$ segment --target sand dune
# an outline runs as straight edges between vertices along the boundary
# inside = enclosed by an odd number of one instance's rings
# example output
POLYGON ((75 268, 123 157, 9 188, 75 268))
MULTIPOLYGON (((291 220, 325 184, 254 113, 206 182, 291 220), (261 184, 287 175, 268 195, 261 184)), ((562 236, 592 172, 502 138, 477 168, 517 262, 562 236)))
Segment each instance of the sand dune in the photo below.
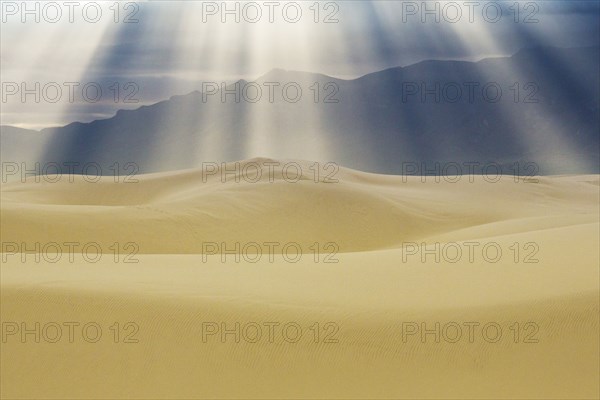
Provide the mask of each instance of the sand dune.
MULTIPOLYGON (((186 254, 203 252, 202 243, 296 242, 306 249, 314 243, 337 242, 341 252, 350 252, 402 247, 402 243, 472 228, 492 224, 485 235, 495 235, 496 224, 508 221, 524 225, 525 230, 535 230, 536 225, 547 226, 542 219, 566 218, 569 223, 597 222, 598 177, 535 178, 537 182, 506 176, 492 184, 481 177, 465 176, 456 182, 441 178, 401 177, 367 174, 342 168, 338 171, 321 169, 315 180, 314 163, 257 159, 226 166, 227 171, 238 171, 238 175, 205 169, 131 177, 132 183, 114 182, 115 177, 103 177, 97 184, 78 176, 73 182, 66 176, 8 184, 2 188, 3 240, 20 243, 53 242, 98 242, 105 250, 114 243, 136 242, 144 254, 186 254), (287 175, 282 176, 283 168, 293 163, 301 167, 289 168, 287 175), (246 165, 260 165, 261 172, 248 167, 244 176, 246 165), (268 162, 277 164, 269 170, 268 162)), ((485 232, 477 232, 474 237, 479 237, 485 232)))
POLYGON ((1 390, 2 398, 566 398, 597 398, 599 394, 599 176, 538 177, 534 181, 505 176, 493 184, 480 177, 463 176, 454 184, 445 179, 373 175, 341 168, 334 176, 339 181, 326 183, 322 173, 316 183, 310 162, 295 161, 302 169, 301 179, 275 172, 271 178, 264 163, 281 161, 258 159, 241 162, 239 176, 227 175, 224 183, 220 171, 191 170, 139 176, 136 183, 115 183, 110 176, 91 184, 80 177, 71 183, 65 175, 57 183, 28 181, 2 185, 2 224, 1 311, 3 327, 1 390), (38 260, 26 249, 62 242, 96 243, 104 252, 96 263, 78 253, 53 259, 51 250, 38 260), (264 242, 296 243, 303 254, 265 254, 264 242), (257 242, 262 253, 250 245, 239 260, 205 243, 223 243, 229 249, 257 242), (258 182, 248 166, 261 163, 263 175, 258 182), (140 248, 128 258, 124 244, 134 241, 140 248), (58 324, 63 337, 51 344, 58 324), (121 249, 116 259, 111 247, 116 241, 121 249), (35 322, 39 322, 39 343, 35 342, 35 322), (84 335, 81 327, 92 322, 91 330, 84 335), (103 335, 94 342, 96 325, 103 335), (70 343, 68 326, 73 326, 74 338, 70 343), (34 331, 21 337, 24 328, 34 331))

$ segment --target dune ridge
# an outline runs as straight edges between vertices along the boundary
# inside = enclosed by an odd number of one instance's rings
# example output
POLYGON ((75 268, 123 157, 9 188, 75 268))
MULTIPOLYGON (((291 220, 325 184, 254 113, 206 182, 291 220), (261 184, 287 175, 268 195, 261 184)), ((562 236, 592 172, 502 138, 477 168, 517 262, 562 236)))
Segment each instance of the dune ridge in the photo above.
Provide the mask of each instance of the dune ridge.
POLYGON ((493 184, 480 176, 465 176, 453 184, 445 179, 376 175, 340 168, 333 183, 315 182, 311 162, 256 159, 239 163, 241 173, 222 179, 218 168, 204 179, 200 169, 138 176, 138 183, 115 183, 111 176, 91 184, 82 177, 63 177, 56 183, 35 179, 3 185, 1 206, 3 251, 0 269, 0 317, 3 329, 0 392, 2 398, 96 399, 101 398, 249 398, 380 399, 403 398, 534 399, 599 398, 600 323, 599 182, 598 175, 519 178, 506 175, 493 184), (72 257, 35 259, 34 242, 95 241, 105 250, 115 242, 137 241, 139 248, 129 263, 124 252, 116 259, 111 251, 94 262, 76 252, 72 257), (253 258, 203 251, 204 241, 227 244, 269 241, 297 242, 305 253, 296 259, 282 253, 253 258), (274 162, 300 164, 303 177, 276 175, 254 182, 249 165, 274 162), (98 341, 83 340, 82 327, 92 323, 102 328, 98 341), (316 256, 310 247, 316 242, 339 244, 332 255, 322 246, 316 256), (300 329, 297 339, 282 335, 283 328, 300 329), (63 335, 56 343, 48 338, 58 324, 63 335), (78 323, 72 343, 64 324, 78 323), (499 257, 481 250, 488 245, 503 252, 499 257), (25 251, 5 247, 7 243, 25 243, 25 251), (457 260, 452 252, 458 248, 463 252, 457 260), (462 335, 455 341, 456 326, 462 335))
POLYGON ((113 243, 136 242, 142 254, 196 254, 204 252, 202 243, 296 242, 306 249, 313 243, 337 242, 340 253, 401 247, 403 242, 427 239, 475 229, 475 237, 481 234, 482 227, 491 224, 490 231, 495 230, 495 224, 524 225, 521 229, 536 229, 536 225, 547 226, 553 222, 543 222, 543 218, 572 219, 582 223, 598 221, 598 176, 536 177, 532 179, 503 176, 494 184, 480 176, 463 176, 455 183, 453 178, 375 175, 343 168, 324 170, 323 165, 305 161, 254 159, 216 167, 130 177, 136 182, 124 183, 122 178, 102 177, 96 184, 79 176, 43 177, 2 185, 2 240, 19 243, 54 242, 96 242, 106 249, 113 243), (43 229, 36 229, 43 219, 43 229), (283 175, 284 166, 289 166, 287 173, 283 175), (260 180, 257 172, 260 165, 260 180))

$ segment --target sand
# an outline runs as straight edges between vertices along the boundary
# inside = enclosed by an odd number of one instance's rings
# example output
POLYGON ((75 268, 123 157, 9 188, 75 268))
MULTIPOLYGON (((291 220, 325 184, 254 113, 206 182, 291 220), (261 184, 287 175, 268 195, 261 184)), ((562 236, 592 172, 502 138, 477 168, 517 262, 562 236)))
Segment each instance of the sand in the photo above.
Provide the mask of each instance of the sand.
POLYGON ((124 183, 107 176, 95 184, 81 177, 47 177, 2 185, 1 346, 1 398, 577 398, 599 398, 599 326, 599 177, 595 175, 524 178, 504 176, 493 182, 480 176, 464 176, 457 179, 383 176, 340 168, 331 181, 323 169, 315 180, 314 163, 298 161, 302 175, 279 173, 287 161, 256 159, 237 164, 238 176, 200 169, 138 176, 135 183, 124 183), (263 167, 261 179, 256 179, 255 163, 263 167), (264 164, 276 163, 272 175, 264 164), (43 254, 34 254, 37 243, 43 254))

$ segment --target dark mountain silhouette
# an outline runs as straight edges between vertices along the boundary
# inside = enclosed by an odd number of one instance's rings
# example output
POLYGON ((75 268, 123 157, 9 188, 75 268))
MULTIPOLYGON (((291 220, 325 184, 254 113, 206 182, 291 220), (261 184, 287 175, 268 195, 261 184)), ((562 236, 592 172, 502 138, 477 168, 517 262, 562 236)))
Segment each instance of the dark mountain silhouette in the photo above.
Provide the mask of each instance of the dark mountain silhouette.
MULTIPOLYGON (((107 166, 135 162, 142 173, 196 167, 203 162, 231 161, 260 156, 328 161, 334 161, 351 168, 380 173, 402 173, 402 163, 469 162, 510 164, 537 162, 540 174, 599 172, 599 69, 599 47, 581 48, 540 48, 524 49, 510 57, 484 59, 478 62, 448 61, 425 61, 406 67, 394 68, 370 74, 354 80, 342 80, 319 74, 274 70, 252 82, 240 81, 228 88, 246 88, 248 97, 254 99, 256 87, 261 87, 263 96, 259 101, 235 100, 233 94, 228 94, 223 102, 220 94, 194 92, 135 110, 119 111, 113 118, 32 132, 2 126, 2 161, 21 161, 97 163, 109 174, 107 166), (281 87, 293 81, 302 88, 302 97, 297 103, 283 98, 281 87), (268 93, 269 83, 279 83, 271 103, 268 93), (41 152, 40 141, 46 143, 41 152), (319 98, 314 97, 318 86, 319 98)), ((291 99, 295 96, 294 83, 287 91, 291 99)))

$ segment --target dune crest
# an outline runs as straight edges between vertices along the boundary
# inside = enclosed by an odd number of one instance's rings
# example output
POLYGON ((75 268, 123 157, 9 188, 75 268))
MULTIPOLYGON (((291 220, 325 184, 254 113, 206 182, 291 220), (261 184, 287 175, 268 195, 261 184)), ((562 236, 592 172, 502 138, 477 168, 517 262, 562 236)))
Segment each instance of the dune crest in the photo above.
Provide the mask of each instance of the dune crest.
POLYGON ((598 222, 597 178, 588 176, 544 177, 528 179, 505 176, 493 183, 481 176, 444 177, 388 176, 359 172, 328 163, 258 158, 227 164, 208 163, 199 169, 126 177, 87 178, 73 175, 29 177, 25 183, 13 182, 2 186, 2 237, 5 242, 29 243, 44 242, 95 241, 105 248, 114 243, 136 242, 144 254, 197 254, 203 252, 203 243, 295 242, 306 248, 316 242, 323 243, 336 242, 341 253, 401 247, 404 242, 449 237, 456 231, 461 231, 463 240, 483 234, 493 236, 496 224, 502 225, 502 232, 510 234, 513 224, 518 231, 544 229, 555 224, 563 227, 565 218, 574 223, 598 222))

